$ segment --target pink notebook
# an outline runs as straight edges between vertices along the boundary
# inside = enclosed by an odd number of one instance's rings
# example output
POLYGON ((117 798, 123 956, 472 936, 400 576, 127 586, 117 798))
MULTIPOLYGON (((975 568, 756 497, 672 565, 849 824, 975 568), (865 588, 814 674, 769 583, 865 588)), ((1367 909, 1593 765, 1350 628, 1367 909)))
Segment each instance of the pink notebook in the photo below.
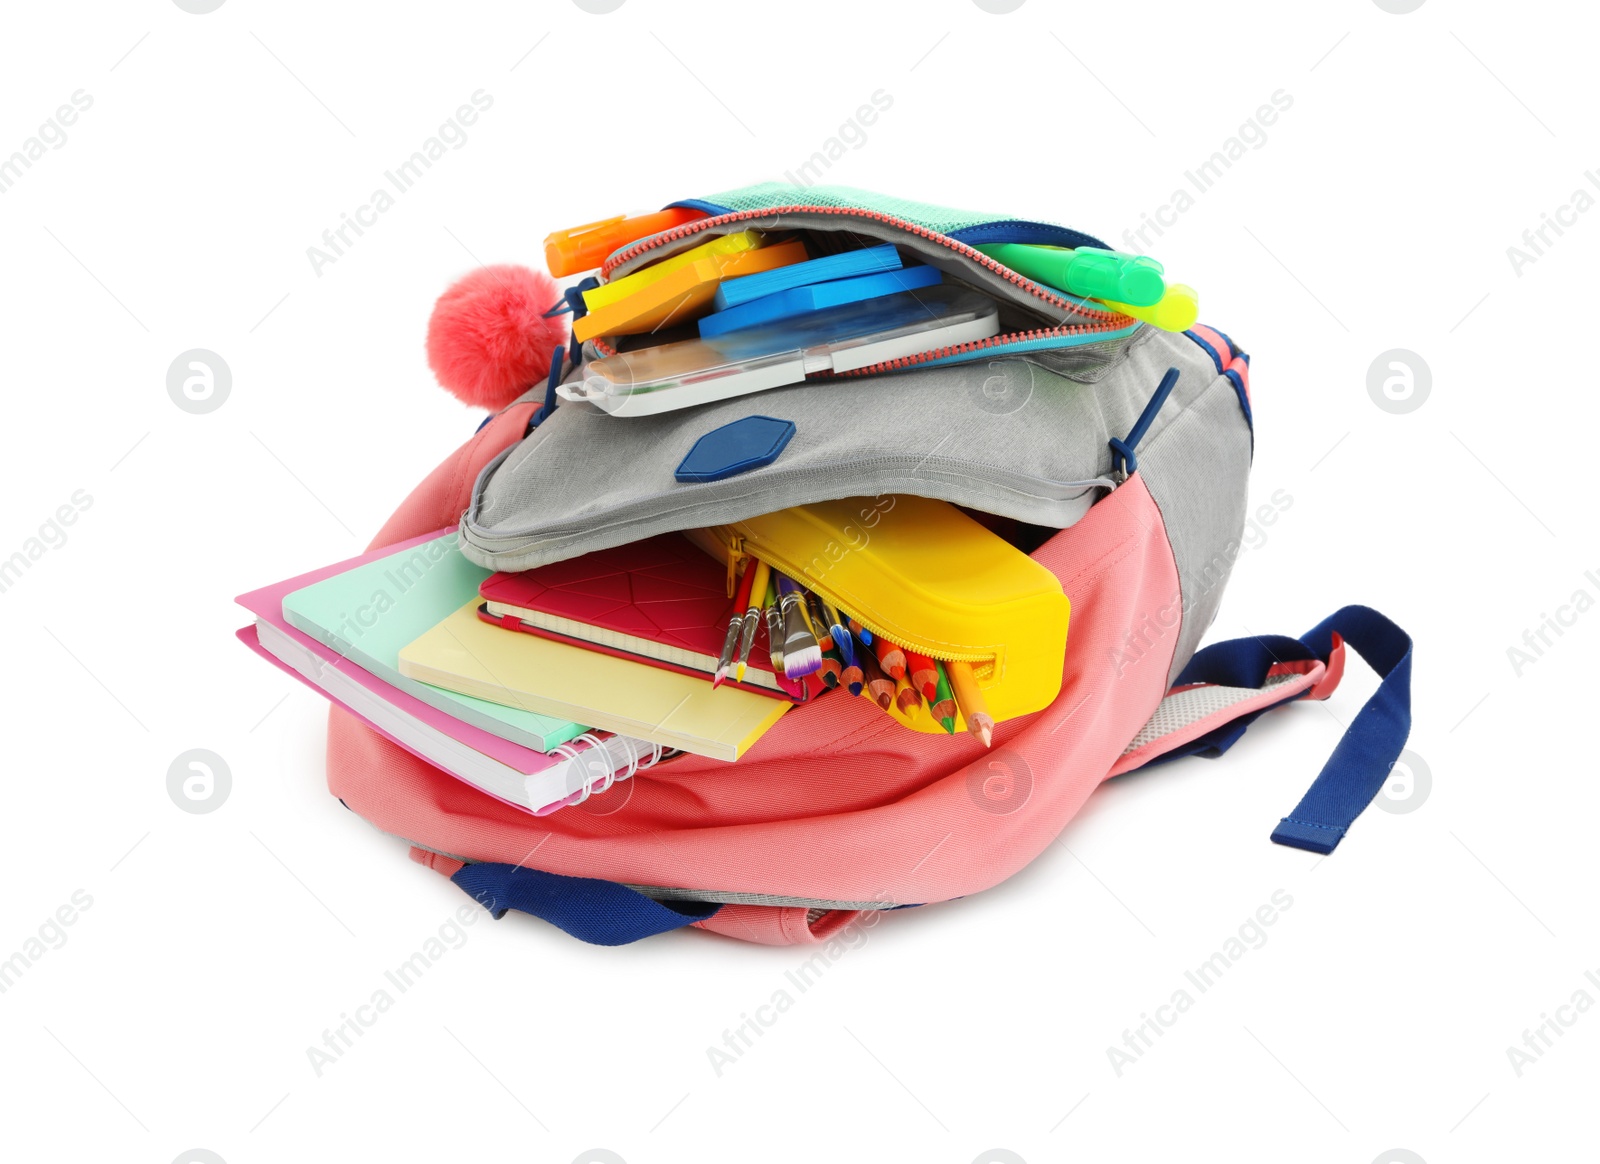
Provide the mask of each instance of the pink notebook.
POLYGON ((514 806, 541 814, 580 798, 584 786, 599 781, 612 772, 624 771, 652 756, 647 744, 597 732, 589 738, 603 741, 600 752, 582 738, 547 753, 520 745, 460 720, 387 683, 287 623, 282 616, 283 596, 366 562, 437 538, 450 531, 437 531, 241 595, 235 600, 258 618, 257 626, 241 629, 236 635, 251 649, 424 760, 514 806), (405 732, 414 742, 402 739, 327 689, 337 683, 331 671, 376 706, 387 705, 402 720, 420 728, 405 732), (271 650, 259 640, 258 628, 267 628, 277 650, 271 650))
POLYGON ((344 672, 367 689, 409 715, 504 764, 529 774, 544 770, 554 762, 549 755, 502 738, 457 719, 391 686, 288 624, 282 617, 282 600, 287 594, 399 550, 426 543, 451 531, 443 530, 425 535, 259 589, 239 596, 236 601, 259 619, 271 625, 330 667, 344 672))

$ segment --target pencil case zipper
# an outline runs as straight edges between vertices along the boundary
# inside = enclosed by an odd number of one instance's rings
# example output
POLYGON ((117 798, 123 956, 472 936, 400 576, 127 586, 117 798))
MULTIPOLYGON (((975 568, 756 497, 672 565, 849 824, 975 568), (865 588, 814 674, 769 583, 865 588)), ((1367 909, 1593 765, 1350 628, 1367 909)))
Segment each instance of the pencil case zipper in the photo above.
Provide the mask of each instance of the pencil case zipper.
POLYGON ((858 609, 840 600, 828 587, 769 549, 759 558, 745 547, 745 538, 718 530, 715 535, 724 542, 730 584, 736 578, 740 564, 748 560, 764 560, 769 567, 786 575, 836 608, 842 616, 853 619, 874 636, 942 662, 957 661, 983 665, 974 667, 975 676, 980 680, 988 680, 996 657, 988 652, 951 650, 948 646, 904 641, 884 629, 884 624, 874 618, 870 611, 858 609))
MULTIPOLYGON (((876 238, 888 228, 943 247, 968 262, 1001 279, 1034 300, 1086 320, 1023 330, 947 346, 853 370, 843 375, 855 377, 961 360, 1001 352, 1076 345, 1096 339, 1129 336, 1141 326, 1136 319, 1053 292, 974 248, 939 232, 878 211, 815 205, 797 204, 764 209, 733 212, 691 222, 626 246, 609 257, 601 269, 606 281, 652 252, 684 240, 706 230, 781 215, 809 214, 860 219, 871 223, 876 238)), ((591 341, 602 356, 617 355, 617 349, 602 336, 591 341)))

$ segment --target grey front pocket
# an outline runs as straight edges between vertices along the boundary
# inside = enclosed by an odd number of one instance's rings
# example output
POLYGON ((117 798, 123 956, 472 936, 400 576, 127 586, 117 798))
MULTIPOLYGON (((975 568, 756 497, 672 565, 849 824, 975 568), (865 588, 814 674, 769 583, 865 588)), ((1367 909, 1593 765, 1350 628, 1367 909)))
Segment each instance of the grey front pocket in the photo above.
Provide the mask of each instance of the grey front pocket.
POLYGON ((921 495, 1046 527, 1065 528, 1080 519, 1111 482, 1108 438, 1127 434, 1166 367, 1177 364, 1184 374, 1165 413, 1175 413, 1215 375, 1191 341, 1142 329, 1138 340, 1097 353, 1081 348, 862 377, 818 380, 658 416, 618 419, 569 403, 482 470, 460 529, 465 556, 490 569, 523 570, 675 530, 726 524, 798 504, 888 493, 921 495), (674 473, 700 437, 754 414, 794 423, 794 435, 773 462, 720 480, 683 482, 674 473))

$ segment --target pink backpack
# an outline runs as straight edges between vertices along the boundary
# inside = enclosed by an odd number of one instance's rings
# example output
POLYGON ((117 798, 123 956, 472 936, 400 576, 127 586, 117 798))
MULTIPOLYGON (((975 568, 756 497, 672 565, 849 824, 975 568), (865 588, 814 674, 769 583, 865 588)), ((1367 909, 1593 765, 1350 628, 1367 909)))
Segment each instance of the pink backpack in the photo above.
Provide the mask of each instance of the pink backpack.
MULTIPOLYGON (((331 793, 378 828, 408 842, 413 860, 446 874, 499 918, 510 908, 536 914, 585 941, 614 945, 683 926, 766 944, 821 944, 867 913, 965 897, 1015 874, 1055 839, 1100 782, 1158 761, 1227 750, 1261 712, 1299 698, 1326 699, 1340 682, 1347 646, 1357 650, 1381 679, 1308 793, 1270 836, 1278 843, 1327 854, 1383 785, 1409 734, 1410 638, 1368 607, 1347 606, 1303 636, 1240 639, 1197 650, 1241 545, 1252 440, 1248 358, 1222 333, 1199 325, 1182 335, 1141 327, 1112 364, 1078 376, 1069 362, 1040 364, 1029 375, 1061 378, 1096 403, 1105 473, 1120 482, 1032 555, 1060 579, 1073 611, 1061 693, 1050 708, 998 726, 994 747, 905 731, 867 700, 836 693, 790 710, 737 764, 679 754, 600 789, 576 805, 536 818, 474 789, 394 744, 336 706, 329 717, 328 777, 331 793), (1167 368, 1180 369, 1190 389, 1151 400, 1167 368)), ((963 225, 899 203, 900 216, 860 207, 865 195, 811 188, 804 208, 743 194, 687 203, 712 215, 704 231, 825 211, 880 239, 913 231, 932 257, 976 261, 970 242, 1085 240, 1058 227, 989 215, 963 225)), ((489 420, 416 488, 371 543, 380 548, 451 525, 470 507, 480 473, 546 415, 543 385, 489 420)), ((894 372, 909 381, 964 367, 979 391, 1001 357, 1032 362, 1052 333, 1033 330, 1008 344, 1005 336, 963 361, 894 372)))

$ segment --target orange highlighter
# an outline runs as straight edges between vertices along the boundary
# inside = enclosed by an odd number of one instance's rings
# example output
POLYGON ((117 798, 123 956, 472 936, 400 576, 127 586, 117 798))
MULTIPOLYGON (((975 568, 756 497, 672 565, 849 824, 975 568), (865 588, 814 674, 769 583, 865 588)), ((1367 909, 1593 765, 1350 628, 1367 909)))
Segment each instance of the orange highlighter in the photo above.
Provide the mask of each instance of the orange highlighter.
POLYGON ((630 242, 706 217, 703 212, 687 208, 671 208, 657 212, 633 217, 621 215, 552 233, 544 241, 547 268, 553 276, 561 277, 599 267, 612 252, 630 242))

